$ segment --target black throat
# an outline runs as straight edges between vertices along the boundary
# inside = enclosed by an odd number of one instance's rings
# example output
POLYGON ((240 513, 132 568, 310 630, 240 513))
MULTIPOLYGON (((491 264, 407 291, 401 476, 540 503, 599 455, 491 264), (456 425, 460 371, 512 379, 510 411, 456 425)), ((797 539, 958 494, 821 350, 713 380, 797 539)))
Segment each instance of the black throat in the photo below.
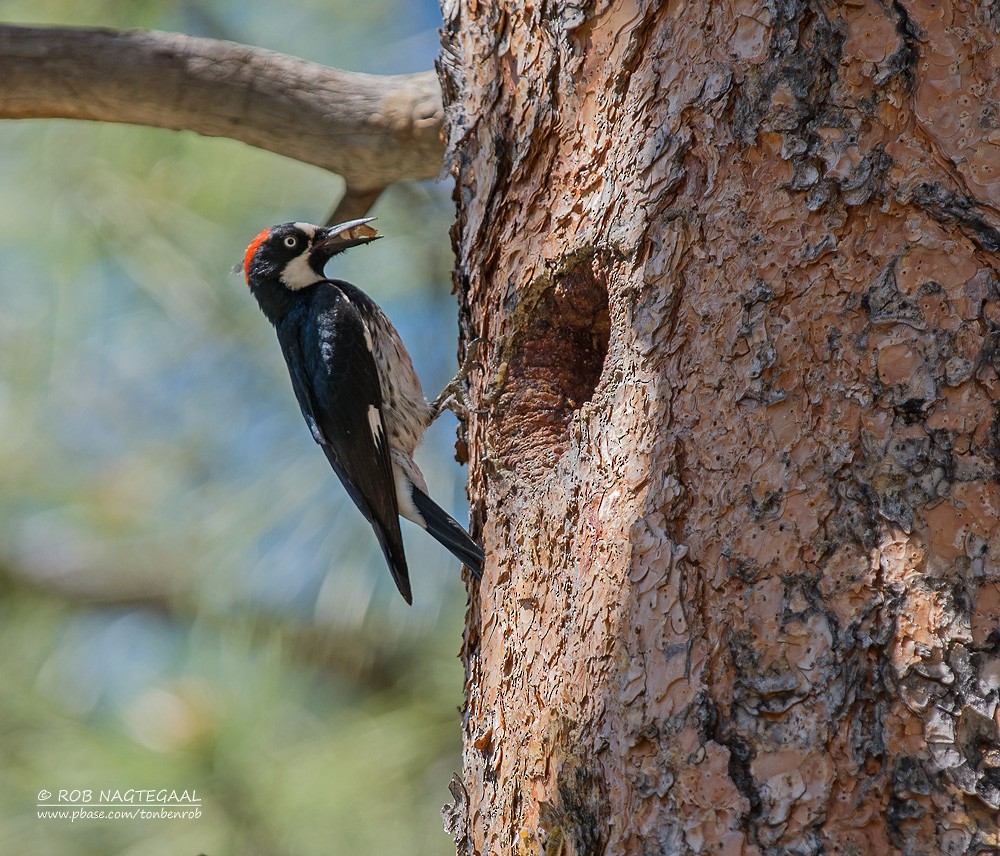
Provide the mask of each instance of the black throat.
POLYGON ((319 283, 314 284, 298 290, 291 290, 278 281, 269 278, 265 279, 251 278, 250 289, 257 301, 263 313, 273 325, 277 325, 286 315, 296 307, 309 302, 319 283))

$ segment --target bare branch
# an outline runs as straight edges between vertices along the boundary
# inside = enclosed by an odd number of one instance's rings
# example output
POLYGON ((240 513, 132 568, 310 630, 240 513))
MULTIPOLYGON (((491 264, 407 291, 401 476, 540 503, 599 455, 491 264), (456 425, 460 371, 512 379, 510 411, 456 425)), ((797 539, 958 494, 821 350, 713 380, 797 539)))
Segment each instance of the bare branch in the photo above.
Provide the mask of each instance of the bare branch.
POLYGON ((365 216, 374 205, 385 188, 378 188, 368 191, 355 191, 349 183, 343 196, 327 218, 325 225, 332 225, 365 216))
POLYGON ((444 148, 440 135, 443 114, 439 86, 434 72, 392 76, 378 76, 342 71, 266 50, 233 43, 162 32, 72 28, 4 27, 0 28, 0 118, 68 118, 145 125, 234 139, 342 174, 353 194, 375 191, 399 180, 434 178, 440 173, 444 148))

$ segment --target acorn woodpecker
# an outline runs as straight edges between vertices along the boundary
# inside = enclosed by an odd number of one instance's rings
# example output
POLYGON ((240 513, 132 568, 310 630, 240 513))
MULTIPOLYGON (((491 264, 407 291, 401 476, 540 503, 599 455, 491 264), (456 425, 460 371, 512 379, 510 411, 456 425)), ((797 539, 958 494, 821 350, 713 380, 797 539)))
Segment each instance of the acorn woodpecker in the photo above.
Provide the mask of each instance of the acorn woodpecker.
POLYGON ((324 228, 300 222, 277 225, 260 232, 248 246, 242 266, 246 281, 264 314, 274 326, 305 422, 353 501, 373 527, 399 591, 408 603, 413 603, 399 523, 400 514, 425 529, 481 579, 484 552, 454 519, 428 497, 426 483, 412 456, 437 411, 425 398, 409 354, 392 324, 376 303, 354 285, 325 277, 324 266, 333 255, 380 237, 364 218, 324 228))

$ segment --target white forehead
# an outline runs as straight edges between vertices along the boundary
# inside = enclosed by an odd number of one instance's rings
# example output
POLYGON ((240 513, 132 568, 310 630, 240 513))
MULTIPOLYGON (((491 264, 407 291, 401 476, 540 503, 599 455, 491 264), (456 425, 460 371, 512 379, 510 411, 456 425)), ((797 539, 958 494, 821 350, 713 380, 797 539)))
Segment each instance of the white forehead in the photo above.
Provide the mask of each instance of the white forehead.
POLYGON ((314 238, 318 228, 316 225, 304 222, 294 222, 292 225, 303 232, 309 237, 310 241, 314 238))

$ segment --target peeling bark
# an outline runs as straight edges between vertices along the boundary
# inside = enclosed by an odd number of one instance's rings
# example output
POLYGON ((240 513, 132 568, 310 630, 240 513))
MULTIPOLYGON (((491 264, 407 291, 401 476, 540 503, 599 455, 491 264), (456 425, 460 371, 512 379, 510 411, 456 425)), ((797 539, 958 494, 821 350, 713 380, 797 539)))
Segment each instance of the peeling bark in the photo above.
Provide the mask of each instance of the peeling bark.
POLYGON ((466 335, 486 337, 490 353, 472 383, 482 409, 468 424, 472 506, 491 558, 467 618, 464 784, 453 783, 447 823, 460 853, 980 854, 999 850, 1000 768, 1000 262, 1000 16, 990 4, 892 2, 810 3, 449 2, 440 65, 459 214, 453 236, 466 335))

